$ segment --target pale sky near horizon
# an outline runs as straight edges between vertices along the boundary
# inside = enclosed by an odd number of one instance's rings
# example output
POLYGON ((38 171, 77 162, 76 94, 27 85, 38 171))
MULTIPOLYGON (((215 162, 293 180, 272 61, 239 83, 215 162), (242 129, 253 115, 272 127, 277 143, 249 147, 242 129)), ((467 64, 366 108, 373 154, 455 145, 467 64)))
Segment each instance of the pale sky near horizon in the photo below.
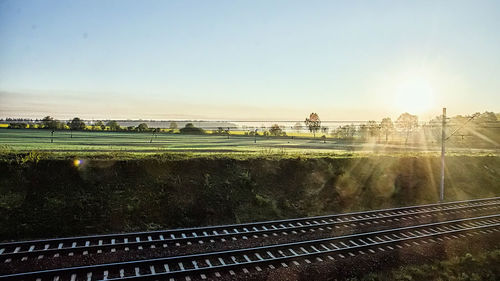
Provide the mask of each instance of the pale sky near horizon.
POLYGON ((420 116, 424 120, 440 114, 442 106, 446 106, 450 115, 489 111, 500 112, 500 1, 186 1, 120 1, 98 0, 63 1, 16 1, 0 0, 0 117, 41 117, 48 115, 63 119, 77 116, 88 119, 200 119, 233 120, 302 120, 311 112, 318 112, 323 120, 378 120, 387 116, 394 118, 406 111, 420 116))

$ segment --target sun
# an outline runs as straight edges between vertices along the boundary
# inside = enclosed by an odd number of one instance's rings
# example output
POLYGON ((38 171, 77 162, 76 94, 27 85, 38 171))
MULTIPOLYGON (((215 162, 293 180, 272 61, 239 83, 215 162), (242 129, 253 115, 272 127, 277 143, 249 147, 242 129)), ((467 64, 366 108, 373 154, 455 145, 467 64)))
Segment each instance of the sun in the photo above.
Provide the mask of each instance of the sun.
POLYGON ((413 77, 402 80, 396 87, 394 99, 394 104, 397 109, 404 112, 408 112, 414 114, 423 113, 430 110, 434 105, 434 91, 432 86, 428 79, 426 79, 423 77, 413 77))

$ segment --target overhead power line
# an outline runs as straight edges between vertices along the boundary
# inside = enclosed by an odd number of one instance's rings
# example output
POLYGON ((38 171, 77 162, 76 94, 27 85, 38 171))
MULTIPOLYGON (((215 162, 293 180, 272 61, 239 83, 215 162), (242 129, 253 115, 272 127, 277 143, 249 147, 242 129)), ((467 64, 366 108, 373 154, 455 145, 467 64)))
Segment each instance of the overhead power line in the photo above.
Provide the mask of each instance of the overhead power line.
POLYGON ((481 114, 475 113, 477 114, 472 115, 462 126, 458 128, 450 135, 446 138, 445 139, 444 141, 446 141, 461 129, 468 123, 476 117, 480 115, 481 114))

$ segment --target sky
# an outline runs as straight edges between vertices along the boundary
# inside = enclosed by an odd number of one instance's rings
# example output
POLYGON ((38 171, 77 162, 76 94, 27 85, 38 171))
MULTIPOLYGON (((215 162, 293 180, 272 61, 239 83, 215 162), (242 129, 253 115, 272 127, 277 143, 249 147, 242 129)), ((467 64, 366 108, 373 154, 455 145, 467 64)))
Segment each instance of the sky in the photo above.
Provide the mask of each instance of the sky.
POLYGON ((500 112, 500 1, 377 1, 277 1, 271 0, 235 1, 177 1, 83 0, 79 1, 29 0, 18 1, 0 0, 0 117, 28 117, 39 118, 48 115, 63 119, 77 116, 88 119, 198 119, 221 120, 302 120, 311 112, 317 112, 323 120, 379 120, 385 117, 397 118, 400 113, 408 111, 426 120, 438 115, 445 106, 450 115, 489 111, 500 112))

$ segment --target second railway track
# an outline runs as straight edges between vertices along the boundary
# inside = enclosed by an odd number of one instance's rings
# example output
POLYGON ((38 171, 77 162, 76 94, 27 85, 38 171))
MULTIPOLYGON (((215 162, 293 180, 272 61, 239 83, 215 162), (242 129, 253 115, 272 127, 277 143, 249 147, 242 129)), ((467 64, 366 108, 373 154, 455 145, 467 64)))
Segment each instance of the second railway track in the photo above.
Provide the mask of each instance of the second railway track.
POLYGON ((409 225, 422 221, 430 222, 449 218, 465 217, 469 215, 495 213, 500 210, 500 197, 416 206, 342 214, 304 218, 231 225, 192 228, 147 232, 118 234, 26 241, 7 243, 0 243, 0 262, 5 263, 62 256, 86 255, 107 252, 113 253, 120 251, 141 250, 155 248, 167 248, 179 246, 202 245, 206 243, 233 241, 242 239, 246 241, 257 238, 292 236, 317 231, 326 231, 329 236, 360 232, 368 230, 389 228, 404 225, 409 225))
POLYGON ((341 236, 321 239, 249 248, 161 258, 77 267, 63 268, 6 275, 0 276, 0 280, 34 280, 41 281, 50 280, 54 281, 101 280, 179 280, 206 279, 213 276, 218 277, 225 275, 243 275, 264 270, 271 270, 277 267, 286 267, 314 262, 341 259, 351 256, 371 254, 381 251, 390 251, 400 248, 409 247, 432 243, 438 243, 447 239, 465 239, 469 236, 497 233, 500 231, 500 214, 438 222, 341 236))

